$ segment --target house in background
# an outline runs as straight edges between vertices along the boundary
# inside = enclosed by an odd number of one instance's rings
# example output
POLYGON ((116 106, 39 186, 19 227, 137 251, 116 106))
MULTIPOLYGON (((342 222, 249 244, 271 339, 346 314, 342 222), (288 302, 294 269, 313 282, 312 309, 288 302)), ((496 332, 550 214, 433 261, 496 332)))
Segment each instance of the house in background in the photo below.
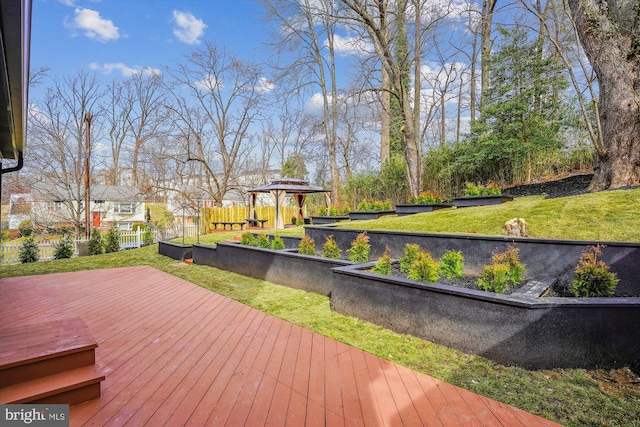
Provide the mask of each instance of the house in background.
MULTIPOLYGON (((70 226, 78 224, 84 224, 84 196, 81 191, 59 184, 38 182, 33 185, 30 193, 17 194, 11 195, 8 219, 10 229, 17 229, 22 220, 29 219, 37 226, 70 226)), ((145 204, 139 190, 135 187, 106 185, 92 185, 90 192, 91 228, 108 228, 112 226, 119 230, 131 230, 135 222, 145 222, 145 204)))

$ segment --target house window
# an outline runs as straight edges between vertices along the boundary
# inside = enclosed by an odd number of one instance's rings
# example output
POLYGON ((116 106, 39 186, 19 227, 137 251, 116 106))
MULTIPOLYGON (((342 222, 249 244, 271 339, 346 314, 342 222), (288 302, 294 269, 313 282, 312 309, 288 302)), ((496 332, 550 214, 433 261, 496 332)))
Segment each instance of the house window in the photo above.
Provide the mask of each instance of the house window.
POLYGON ((114 206, 114 213, 125 214, 131 214, 135 213, 135 204, 133 203, 115 203, 114 206))

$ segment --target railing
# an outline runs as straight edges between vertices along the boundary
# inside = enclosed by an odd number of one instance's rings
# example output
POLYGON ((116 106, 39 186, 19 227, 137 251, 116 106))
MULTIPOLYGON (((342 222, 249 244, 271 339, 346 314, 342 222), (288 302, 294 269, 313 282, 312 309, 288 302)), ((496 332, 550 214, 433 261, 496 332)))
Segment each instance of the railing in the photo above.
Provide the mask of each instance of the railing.
MULTIPOLYGON (((143 237, 144 231, 139 229, 135 231, 123 231, 119 232, 120 244, 120 250, 136 248, 143 246, 143 237)), ((22 243, 6 243, 0 246, 0 262, 4 264, 12 264, 21 262, 19 255, 22 247, 22 243)), ((37 244, 39 252, 39 261, 54 260, 56 241, 42 241, 37 244)), ((156 243, 160 239, 168 239, 177 237, 182 235, 182 227, 175 227, 162 233, 157 230, 153 230, 153 242, 156 243)), ((75 256, 79 256, 79 250, 78 245, 88 243, 87 239, 76 239, 72 240, 73 246, 73 252, 75 256)), ((197 233, 197 226, 184 226, 184 232, 185 236, 195 236, 197 233)))

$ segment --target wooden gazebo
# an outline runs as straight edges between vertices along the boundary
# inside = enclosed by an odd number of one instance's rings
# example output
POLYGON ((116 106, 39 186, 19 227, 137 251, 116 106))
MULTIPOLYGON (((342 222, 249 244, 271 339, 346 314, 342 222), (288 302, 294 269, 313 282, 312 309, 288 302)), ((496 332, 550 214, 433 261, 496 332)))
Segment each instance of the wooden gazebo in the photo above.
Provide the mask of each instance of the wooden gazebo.
POLYGON ((254 188, 249 190, 250 195, 249 204, 249 217, 252 219, 257 219, 255 208, 257 193, 270 193, 274 200, 276 208, 276 212, 274 224, 276 229, 280 229, 284 228, 284 221, 281 209, 287 196, 293 197, 298 206, 298 218, 302 219, 303 215, 302 207, 308 193, 324 193, 327 198, 329 191, 319 186, 311 184, 305 180, 293 178, 281 178, 273 181, 269 184, 254 188))

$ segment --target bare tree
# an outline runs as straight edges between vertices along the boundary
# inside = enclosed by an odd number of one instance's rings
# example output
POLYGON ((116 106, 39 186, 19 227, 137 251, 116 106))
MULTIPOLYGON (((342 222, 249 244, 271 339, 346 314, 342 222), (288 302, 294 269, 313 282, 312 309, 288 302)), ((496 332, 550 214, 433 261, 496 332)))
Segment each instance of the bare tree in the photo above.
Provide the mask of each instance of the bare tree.
POLYGON ((172 113, 179 140, 184 148, 183 162, 196 164, 196 173, 206 179, 198 184, 218 203, 222 203, 225 194, 233 188, 242 163, 247 159, 252 148, 252 136, 249 132, 249 126, 255 122, 266 87, 256 64, 242 62, 233 55, 208 42, 203 49, 196 50, 174 68, 168 68, 167 72, 170 78, 170 90, 174 98, 171 104, 163 106, 172 113))
POLYGON ((322 122, 329 159, 333 203, 339 204, 339 188, 340 176, 336 154, 338 118, 337 100, 338 96, 335 54, 335 37, 337 26, 333 0, 302 0, 298 1, 282 0, 259 0, 266 10, 266 19, 272 22, 277 30, 274 40, 279 40, 272 45, 278 55, 284 53, 296 52, 297 56, 285 64, 274 64, 280 83, 287 84, 296 92, 301 91, 306 93, 319 89, 322 101, 322 122))
MULTIPOLYGON (((95 74, 80 70, 76 75, 65 78, 61 81, 56 81, 53 86, 47 90, 44 99, 29 110, 29 129, 30 147, 37 153, 29 157, 41 172, 40 181, 51 184, 45 186, 51 199, 60 201, 67 208, 78 232, 83 223, 84 217, 83 201, 84 197, 85 156, 91 157, 91 152, 95 144, 95 135, 91 135, 89 153, 85 149, 85 114, 90 112, 94 118, 99 118, 101 114, 98 106, 102 96, 102 91, 96 79, 95 74)), ((94 129, 98 128, 99 121, 94 121, 94 129)))

